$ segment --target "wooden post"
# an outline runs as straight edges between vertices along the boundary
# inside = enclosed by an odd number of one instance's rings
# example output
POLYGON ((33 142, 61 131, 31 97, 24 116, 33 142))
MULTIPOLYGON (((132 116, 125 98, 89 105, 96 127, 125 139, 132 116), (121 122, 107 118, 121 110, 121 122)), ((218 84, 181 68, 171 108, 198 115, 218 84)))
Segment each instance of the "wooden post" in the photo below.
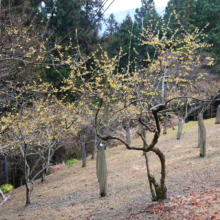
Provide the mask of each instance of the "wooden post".
POLYGON ((194 111, 194 117, 193 121, 196 121, 197 120, 196 111, 194 111))
MULTIPOLYGON (((96 172, 98 181, 99 183, 99 175, 98 177, 99 171, 99 162, 100 158, 99 160, 100 156, 100 150, 99 152, 100 146, 98 146, 97 156, 96 161, 96 172)), ((101 144, 100 143, 100 145, 101 145, 101 144)))
POLYGON ((97 162, 97 174, 99 185, 100 193, 101 197, 103 197, 107 195, 107 167, 105 153, 104 146, 102 145, 100 145, 98 149, 97 162))
POLYGON ((168 117, 166 113, 165 117, 164 126, 163 134, 167 134, 167 119, 168 117))
POLYGON ((94 142, 93 151, 92 158, 90 159, 95 159, 95 154, 96 150, 97 140, 96 129, 94 132, 94 142))
POLYGON ((86 167, 86 152, 85 143, 85 139, 84 135, 82 136, 81 137, 81 151, 82 163, 82 167, 86 167))
POLYGON ((206 155, 206 131, 204 123, 202 114, 199 114, 198 118, 198 122, 200 130, 200 157, 205 157, 206 155))
POLYGON ((131 135, 130 126, 130 122, 129 124, 130 120, 126 125, 125 127, 126 135, 126 141, 130 146, 131 140, 131 135))
POLYGON ((198 148, 200 148, 200 134, 201 136, 200 132, 199 122, 199 120, 198 123, 198 148))
POLYGON ((171 125, 173 130, 175 130, 172 119, 172 113, 171 113, 169 118, 170 120, 171 125))
POLYGON ((215 124, 220 124, 220 104, 217 109, 216 118, 215 124))
POLYGON ((211 118, 211 104, 207 110, 207 119, 211 118))
POLYGON ((177 136, 177 140, 181 140, 180 139, 182 133, 183 123, 183 119, 181 118, 179 118, 178 129, 177 136))
POLYGON ((5 156, 4 165, 5 181, 5 183, 8 184, 8 167, 7 156, 5 156))

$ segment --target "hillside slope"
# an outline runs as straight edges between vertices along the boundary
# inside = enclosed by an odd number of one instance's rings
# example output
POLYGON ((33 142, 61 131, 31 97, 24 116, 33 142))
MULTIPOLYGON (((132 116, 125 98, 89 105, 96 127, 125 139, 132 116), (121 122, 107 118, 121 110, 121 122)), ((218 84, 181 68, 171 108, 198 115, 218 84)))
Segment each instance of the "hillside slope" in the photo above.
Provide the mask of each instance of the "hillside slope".
MULTIPOLYGON (((214 119, 205 120, 207 131, 207 158, 199 158, 199 149, 197 148, 197 122, 191 122, 184 125, 182 140, 176 140, 176 131, 168 130, 168 135, 161 135, 158 145, 166 155, 167 167, 167 183, 169 199, 164 202, 151 202, 145 165, 145 160, 141 152, 132 151, 126 150, 124 146, 120 146, 106 151, 108 170, 108 195, 104 198, 100 198, 98 184, 96 176, 95 162, 88 157, 88 163, 86 168, 81 168, 81 161, 67 167, 48 176, 44 184, 37 181, 33 192, 32 205, 24 208, 25 200, 25 187, 23 186, 10 192, 11 197, 0 211, 0 219, 14 220, 61 219, 115 219, 204 219, 220 219, 219 209, 220 199, 220 125, 214 125, 214 119)), ((154 155, 150 154, 152 174, 159 173, 159 167, 158 160, 154 155)), ((141 141, 137 139, 132 142, 137 145, 141 146, 141 141)))

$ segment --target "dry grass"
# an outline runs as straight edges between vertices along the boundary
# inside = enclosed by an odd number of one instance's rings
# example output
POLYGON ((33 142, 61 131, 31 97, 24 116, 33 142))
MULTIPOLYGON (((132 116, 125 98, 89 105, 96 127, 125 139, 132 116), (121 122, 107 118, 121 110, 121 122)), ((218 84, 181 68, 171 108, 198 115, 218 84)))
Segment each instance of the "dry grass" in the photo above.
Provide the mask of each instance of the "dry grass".
MULTIPOLYGON (((81 168, 81 161, 71 165, 48 176, 44 185, 37 181, 33 194, 32 205, 24 208, 25 198, 25 187, 23 186, 10 192, 11 197, 0 211, 1 212, 0 219, 14 220, 23 219, 58 219, 120 219, 184 219, 180 208, 176 209, 173 205, 173 210, 176 210, 178 218, 172 217, 171 213, 162 216, 160 212, 153 210, 163 210, 153 207, 162 204, 157 202, 152 206, 149 190, 144 159, 141 152, 126 150, 124 146, 119 146, 106 151, 108 170, 108 195, 104 198, 100 198, 98 184, 96 176, 95 162, 88 157, 87 168, 81 168)), ((181 140, 176 140, 176 130, 169 129, 167 135, 161 135, 159 142, 157 146, 163 151, 166 156, 167 172, 167 180, 168 194, 170 199, 162 206, 165 207, 170 203, 184 198, 191 193, 196 193, 205 192, 209 190, 220 190, 220 162, 219 158, 220 154, 220 125, 214 125, 214 119, 210 119, 205 121, 207 132, 207 158, 199 158, 199 150, 197 147, 197 122, 192 122, 184 124, 183 133, 181 140)), ((152 172, 158 179, 160 170, 158 160, 154 155, 150 153, 150 164, 152 172)), ((198 214, 198 219, 208 219, 202 212, 198 214)), ((141 140, 137 139, 132 142, 138 146, 142 146, 141 140)), ((150 134, 146 137, 150 141, 150 134)))

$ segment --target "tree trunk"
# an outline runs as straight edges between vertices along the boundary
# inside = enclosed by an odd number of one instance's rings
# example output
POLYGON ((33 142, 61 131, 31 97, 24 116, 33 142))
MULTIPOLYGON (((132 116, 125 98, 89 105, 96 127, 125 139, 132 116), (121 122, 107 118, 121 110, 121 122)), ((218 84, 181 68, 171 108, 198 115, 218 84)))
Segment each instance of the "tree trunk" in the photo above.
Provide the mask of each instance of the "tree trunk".
POLYGON ((177 140, 181 140, 180 139, 182 133, 183 123, 183 119, 181 118, 179 118, 178 129, 177 136, 177 140))
POLYGON ((94 142, 93 151, 92 158, 90 159, 95 159, 95 155, 97 142, 97 137, 96 132, 95 130, 94 138, 94 142))
POLYGON ((82 167, 86 167, 86 152, 85 143, 85 139, 83 135, 81 138, 81 151, 82 163, 82 167))
POLYGON ((216 119, 215 124, 220 124, 220 104, 217 109, 216 119))
POLYGON ((26 205, 32 204, 31 203, 31 199, 33 188, 33 183, 31 187, 31 183, 29 179, 27 180, 25 180, 26 190, 26 205))
POLYGON ((151 193, 152 197, 152 201, 157 201, 161 199, 163 199, 161 200, 167 199, 167 189, 165 184, 166 174, 165 156, 159 148, 155 147, 151 150, 159 157, 161 164, 161 175, 160 184, 158 184, 154 176, 150 174, 149 161, 148 156, 146 151, 145 155, 146 163, 148 177, 151 193))
POLYGON ((166 113, 164 124, 164 127, 163 134, 167 134, 167 117, 168 117, 166 113))
POLYGON ((199 114, 198 119, 199 126, 200 132, 200 157, 205 157, 206 155, 206 131, 204 123, 202 114, 199 114))
POLYGON ((46 170, 45 168, 42 172, 41 178, 41 182, 44 182, 46 177, 46 170))
MULTIPOLYGON (((143 137, 146 141, 147 143, 146 135, 146 131, 143 126, 141 132, 143 136, 143 137)), ((145 155, 145 151, 143 151, 143 155, 145 155)), ((144 142, 143 143, 143 147, 145 147, 144 142)))
MULTIPOLYGON (((46 168, 42 171, 41 176, 41 182, 44 182, 46 177, 46 168)), ((44 160, 42 158, 41 163, 43 169, 46 165, 44 160)))
POLYGON ((107 195, 107 166, 106 162, 105 151, 103 146, 100 146, 99 150, 98 148, 98 154, 97 159, 98 161, 97 166, 98 164, 97 169, 97 173, 99 184, 100 193, 101 197, 103 197, 107 195))

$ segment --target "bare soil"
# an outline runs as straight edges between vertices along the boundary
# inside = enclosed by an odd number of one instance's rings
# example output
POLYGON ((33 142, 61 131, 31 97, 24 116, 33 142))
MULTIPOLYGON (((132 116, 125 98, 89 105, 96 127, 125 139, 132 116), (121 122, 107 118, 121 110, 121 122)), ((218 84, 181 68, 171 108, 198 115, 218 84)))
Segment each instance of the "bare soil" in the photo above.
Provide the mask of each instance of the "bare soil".
MULTIPOLYGON (((169 219, 173 220, 182 219, 191 219, 195 220, 204 219, 220 219, 220 125, 214 125, 214 119, 205 120, 207 132, 207 157, 203 158, 199 158, 198 137, 198 127, 197 122, 190 122, 184 125, 181 140, 176 140, 176 130, 169 129, 167 135, 161 135, 157 146, 163 151, 166 156, 167 174, 167 185, 169 198, 165 201, 151 202, 151 199, 146 172, 145 159, 142 152, 126 150, 123 145, 107 150, 106 154, 108 169, 108 195, 103 198, 100 197, 98 184, 96 176, 96 162, 92 160, 90 155, 87 159, 87 167, 83 168, 81 161, 64 168, 48 176, 43 184, 38 180, 35 183, 35 187, 32 198, 32 204, 25 208, 25 185, 9 192, 10 198, 0 210, 0 219, 15 220, 47 220, 51 219, 55 220, 64 219, 100 220, 135 219, 169 219)), ((149 153, 150 165, 152 174, 159 178, 160 168, 159 160, 153 153, 149 153)), ((137 139, 133 141, 133 145, 142 146, 141 140, 137 139)), ((146 139, 151 140, 151 136, 149 133, 146 139)))

